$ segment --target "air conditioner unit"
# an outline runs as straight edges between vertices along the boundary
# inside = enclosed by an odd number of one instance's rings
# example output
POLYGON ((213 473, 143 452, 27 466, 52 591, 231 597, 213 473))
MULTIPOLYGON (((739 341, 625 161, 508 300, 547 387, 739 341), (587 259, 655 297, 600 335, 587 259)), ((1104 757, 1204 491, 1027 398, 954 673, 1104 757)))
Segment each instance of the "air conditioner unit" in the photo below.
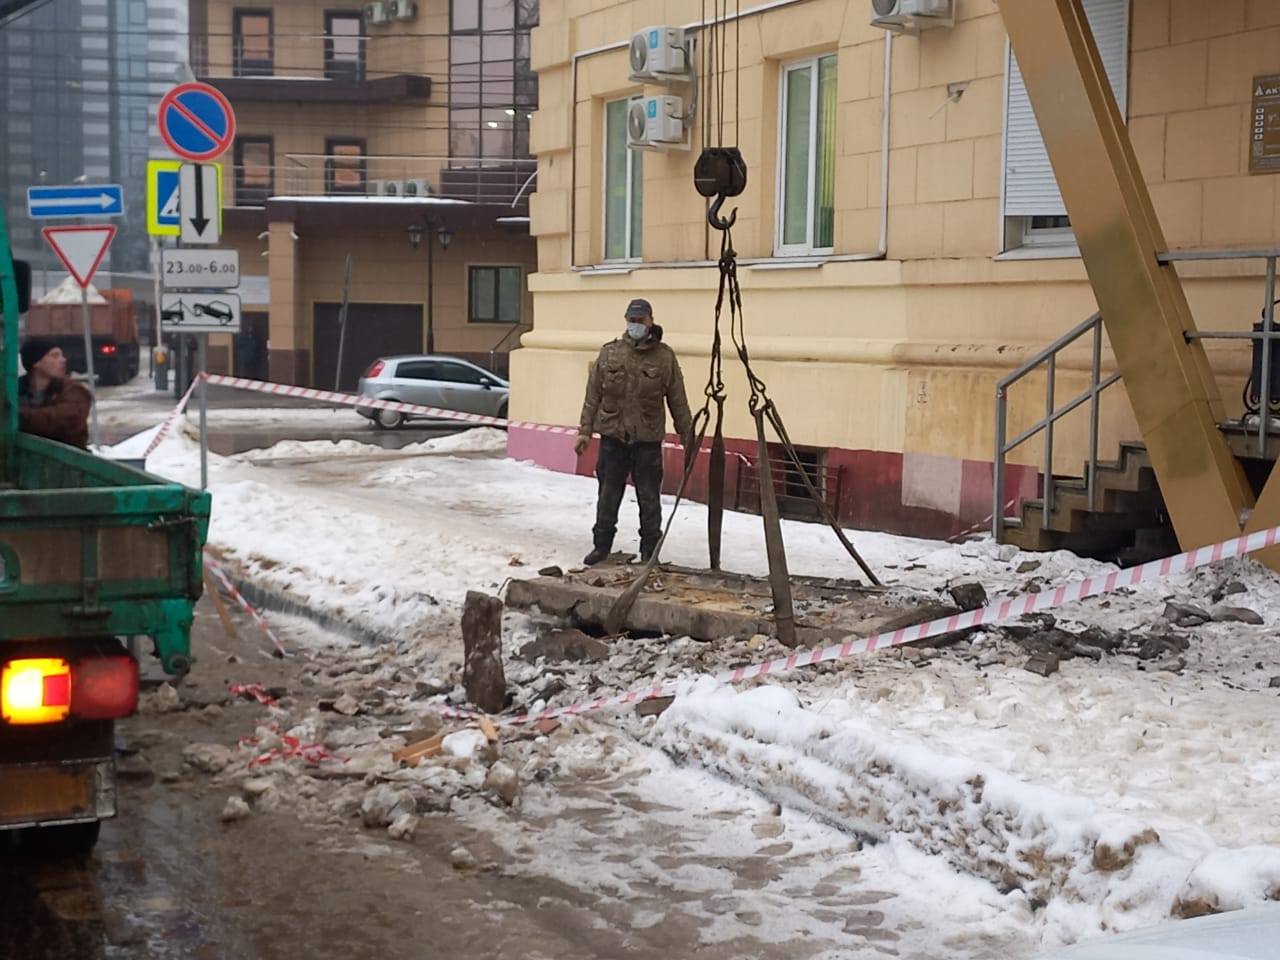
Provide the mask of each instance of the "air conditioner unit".
POLYGON ((641 149, 661 149, 663 145, 685 145, 684 107, 682 99, 677 96, 663 95, 636 99, 631 102, 628 113, 628 146, 641 149))
POLYGON ((871 0, 871 25, 895 32, 913 33, 933 27, 953 27, 955 23, 955 0, 871 0))
POLYGON ((395 180, 372 180, 370 183, 370 195, 385 197, 398 197, 404 195, 404 185, 403 181, 395 180))
POLYGON ((417 14, 417 8, 415 0, 387 0, 387 4, 389 16, 395 20, 410 20, 415 18, 417 14))
POLYGON ((660 81, 687 78, 688 61, 685 31, 679 27, 660 26, 646 29, 633 34, 630 46, 630 79, 634 81, 660 81))
POLYGON ((409 179, 402 182, 402 195, 409 197, 426 197, 431 195, 431 189, 429 181, 424 178, 419 178, 415 179, 409 179))
POLYGON ((385 24, 389 20, 388 9, 388 4, 380 0, 375 0, 365 4, 363 10, 363 18, 366 23, 373 24, 385 24))

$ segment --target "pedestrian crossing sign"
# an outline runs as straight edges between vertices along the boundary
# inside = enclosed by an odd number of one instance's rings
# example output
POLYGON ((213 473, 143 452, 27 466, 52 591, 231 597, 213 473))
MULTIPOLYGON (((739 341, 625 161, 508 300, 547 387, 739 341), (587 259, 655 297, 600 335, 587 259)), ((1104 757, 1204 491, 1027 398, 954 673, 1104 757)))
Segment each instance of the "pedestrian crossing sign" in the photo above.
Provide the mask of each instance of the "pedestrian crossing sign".
MULTIPOLYGON (((179 186, 180 170, 185 162, 178 160, 149 160, 147 167, 147 233, 157 236, 180 236, 179 186)), ((217 171, 218 194, 217 207, 221 216, 222 196, 222 164, 211 164, 217 171)))

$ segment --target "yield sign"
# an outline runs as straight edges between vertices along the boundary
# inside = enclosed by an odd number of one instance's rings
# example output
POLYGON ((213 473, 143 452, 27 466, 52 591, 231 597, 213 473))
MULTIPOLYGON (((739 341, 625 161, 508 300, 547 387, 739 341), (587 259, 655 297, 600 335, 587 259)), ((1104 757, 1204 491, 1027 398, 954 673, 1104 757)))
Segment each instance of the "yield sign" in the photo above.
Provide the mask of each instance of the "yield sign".
POLYGON ((87 288, 116 232, 116 227, 112 225, 75 226, 44 227, 42 232, 49 244, 81 288, 87 288))

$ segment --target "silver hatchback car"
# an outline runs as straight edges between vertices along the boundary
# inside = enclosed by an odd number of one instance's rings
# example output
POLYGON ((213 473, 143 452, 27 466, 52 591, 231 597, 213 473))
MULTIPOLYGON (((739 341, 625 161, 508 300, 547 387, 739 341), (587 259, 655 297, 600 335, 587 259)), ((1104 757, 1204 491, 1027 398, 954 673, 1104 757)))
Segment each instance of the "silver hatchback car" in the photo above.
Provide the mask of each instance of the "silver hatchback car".
MULTIPOLYGON (((371 399, 390 400, 507 419, 509 382, 498 375, 460 358, 440 355, 404 355, 376 359, 359 379, 358 394, 371 399)), ((383 429, 397 427, 409 419, 422 419, 420 415, 356 405, 356 411, 383 429)))

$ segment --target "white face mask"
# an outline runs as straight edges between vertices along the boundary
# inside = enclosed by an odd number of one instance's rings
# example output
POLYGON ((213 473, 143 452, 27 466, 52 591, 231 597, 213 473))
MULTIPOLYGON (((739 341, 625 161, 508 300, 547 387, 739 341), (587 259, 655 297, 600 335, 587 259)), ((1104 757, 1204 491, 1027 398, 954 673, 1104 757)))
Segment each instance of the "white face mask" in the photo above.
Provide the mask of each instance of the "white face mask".
POLYGON ((643 323, 637 322, 628 322, 626 326, 627 335, 631 338, 638 341, 643 339, 649 334, 649 326, 643 323))

